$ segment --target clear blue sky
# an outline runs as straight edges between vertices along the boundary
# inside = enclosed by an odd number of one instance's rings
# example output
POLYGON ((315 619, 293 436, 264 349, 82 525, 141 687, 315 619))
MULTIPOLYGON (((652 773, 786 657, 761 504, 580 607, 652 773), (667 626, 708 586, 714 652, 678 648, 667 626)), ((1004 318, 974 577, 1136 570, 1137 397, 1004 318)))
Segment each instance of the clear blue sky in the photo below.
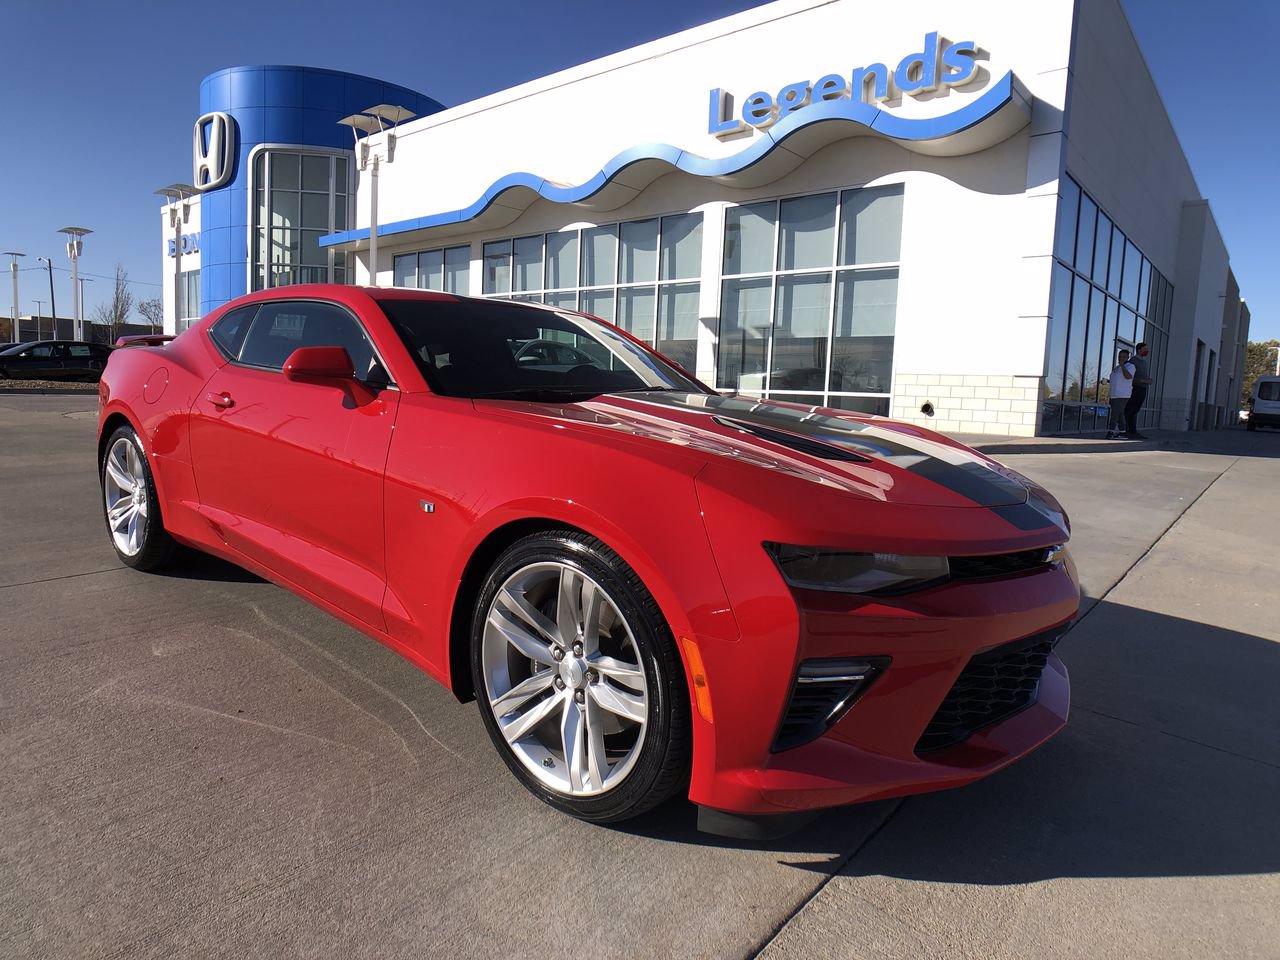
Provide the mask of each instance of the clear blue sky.
MULTIPOLYGON (((373 5, 333 0, 303 2, 226 0, 216 5, 148 1, 51 3, 5 2, 3 66, 0 77, 0 248, 26 251, 25 267, 37 268, 36 255, 52 256, 58 268, 68 265, 57 229, 70 223, 94 228, 81 262, 84 273, 107 278, 118 261, 126 267, 139 297, 159 294, 160 269, 157 186, 190 178, 190 129, 198 109, 198 84, 203 75, 225 66, 256 63, 298 63, 363 73, 408 86, 452 105, 756 5, 748 0, 647 0, 642 4, 576 0, 536 4, 491 0, 482 6, 381 0, 373 5), (374 26, 360 27, 367 10, 374 26)), ((1253 316, 1252 340, 1280 336, 1280 253, 1275 224, 1280 223, 1280 197, 1275 172, 1280 151, 1280 126, 1274 100, 1274 38, 1280 34, 1280 5, 1266 0, 1122 0, 1204 194, 1210 199, 1253 316)), ((48 298, 47 279, 30 268, 21 274, 23 313, 35 310, 34 297, 48 298)), ((66 271, 55 275, 61 314, 70 314, 70 283, 66 271)), ((109 293, 108 279, 85 285, 88 311, 109 293)), ((8 314, 9 288, 0 283, 0 310, 8 314)))

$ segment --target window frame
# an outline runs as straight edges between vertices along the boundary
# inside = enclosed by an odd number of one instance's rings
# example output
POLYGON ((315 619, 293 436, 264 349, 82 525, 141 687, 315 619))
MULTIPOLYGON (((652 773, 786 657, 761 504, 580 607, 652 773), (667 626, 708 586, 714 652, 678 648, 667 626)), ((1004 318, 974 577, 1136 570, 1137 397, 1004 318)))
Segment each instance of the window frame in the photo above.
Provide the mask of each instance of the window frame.
POLYGON ((443 282, 447 274, 448 261, 447 253, 451 251, 463 250, 467 251, 467 285, 470 286, 471 264, 471 242, 406 251, 393 254, 393 287, 401 289, 412 289, 427 290, 459 296, 470 296, 470 290, 455 290, 443 289, 443 282), (431 287, 422 285, 421 257, 425 255, 439 253, 441 257, 441 271, 442 289, 437 290, 431 287), (412 277, 415 283, 411 286, 403 286, 396 283, 396 262, 406 258, 413 258, 413 270, 412 277))
MULTIPOLYGON (((1064 171, 1059 182, 1056 232, 1063 227, 1064 201, 1076 200, 1074 255, 1069 261, 1059 249, 1057 233, 1053 256, 1054 268, 1049 300, 1051 322, 1045 340, 1044 381, 1047 386, 1058 374, 1062 374, 1062 389, 1057 396, 1045 396, 1041 404, 1040 429, 1044 432, 1062 433, 1101 429, 1105 415, 1096 413, 1102 406, 1100 389, 1094 400, 1067 397, 1076 299, 1080 292, 1077 281, 1085 285, 1083 293, 1087 298, 1102 298, 1104 315, 1114 307, 1117 320, 1111 345, 1105 342, 1106 328, 1096 332, 1091 322, 1092 310, 1086 310, 1084 335, 1087 352, 1091 343, 1099 359, 1099 384, 1100 388, 1109 351, 1112 358, 1118 349, 1145 340, 1151 345, 1152 370, 1157 389, 1151 392, 1140 416, 1140 426, 1151 426, 1162 413, 1164 373, 1174 288, 1123 229, 1070 172, 1064 171), (1091 250, 1097 250, 1097 228, 1105 219, 1110 225, 1112 246, 1118 237, 1123 246, 1120 281, 1113 294, 1107 268, 1097 277, 1097 263, 1078 264, 1082 239, 1079 214, 1088 202, 1095 209, 1091 250), (1064 347, 1063 370, 1051 371, 1049 366, 1054 357, 1058 322, 1066 325, 1060 337, 1064 347), (1060 267, 1064 272, 1062 281, 1071 285, 1062 319, 1053 312, 1059 299, 1060 267), (1137 257, 1136 290, 1129 289, 1135 284, 1124 282, 1131 251, 1137 257), (1134 318, 1133 328, 1123 325, 1126 312, 1134 318)), ((1087 369, 1090 358, 1088 351, 1082 359, 1081 370, 1087 369)), ((1108 268, 1116 259, 1108 255, 1108 268)))
POLYGON ((243 353, 243 349, 260 318, 263 306, 288 304, 317 304, 335 308, 348 315, 369 343, 379 366, 387 373, 388 380, 385 384, 356 377, 357 382, 380 389, 399 389, 374 338, 355 312, 347 306, 336 301, 318 297, 281 297, 259 300, 228 311, 205 330, 210 341, 229 364, 242 368, 278 373, 283 377, 283 363, 280 367, 252 363, 230 355, 213 336, 213 330, 228 316, 237 310, 253 307, 255 311, 241 344, 239 353, 243 353))
MULTIPOLYGON (((322 236, 340 230, 349 229, 353 221, 354 192, 352 188, 354 157, 352 150, 283 143, 265 143, 254 146, 247 159, 247 232, 248 254, 246 266, 246 289, 251 293, 304 282, 295 280, 288 284, 272 284, 272 233, 275 228, 272 223, 271 155, 293 154, 299 158, 299 185, 291 190, 298 196, 300 221, 303 195, 319 193, 303 189, 302 171, 302 156, 321 156, 329 159, 328 226, 319 231, 322 236), (344 227, 336 226, 340 199, 344 206, 344 227), (345 160, 345 181, 338 176, 338 160, 345 160), (259 235, 262 231, 264 240, 263 259, 259 259, 259 235), (257 199, 260 191, 263 199, 261 207, 257 199), (266 222, 262 222, 261 213, 265 214, 266 222)), ((326 282, 348 284, 353 280, 352 262, 345 252, 322 247, 325 258, 326 282), (335 279, 338 270, 344 271, 342 280, 335 279)), ((300 245, 302 226, 287 229, 298 232, 300 245)), ((295 267, 313 266, 299 263, 295 267)))
MULTIPOLYGON (((620 324, 619 309, 624 289, 651 293, 654 302, 648 317, 652 333, 648 338, 637 337, 650 348, 660 353, 661 342, 693 342, 694 356, 692 367, 696 367, 698 337, 680 339, 661 337, 664 293, 673 289, 693 286, 701 298, 704 277, 702 262, 708 241, 706 212, 702 210, 678 210, 651 214, 631 219, 578 225, 568 229, 481 239, 481 298, 539 303, 559 309, 590 313, 583 305, 586 295, 609 295, 613 306, 611 317, 602 319, 634 336, 635 332, 620 324), (698 249, 698 270, 690 276, 663 277, 663 243, 668 220, 697 217, 697 229, 701 231, 698 249), (648 223, 656 221, 653 276, 651 280, 621 280, 623 247, 622 232, 623 225, 648 223), (611 229, 613 239, 612 282, 584 284, 586 234, 611 229), (548 238, 571 235, 575 242, 574 275, 576 283, 569 286, 548 286, 548 238), (539 238, 542 248, 541 287, 516 290, 515 248, 520 241, 539 238), (511 245, 506 255, 509 288, 505 291, 484 292, 485 247, 503 243, 511 245), (569 295, 574 298, 571 306, 556 301, 569 295)), ((678 366, 684 366, 679 360, 671 359, 678 366)))
POLYGON ((897 299, 894 312, 894 359, 890 362, 889 389, 883 392, 836 390, 830 388, 835 341, 836 311, 842 275, 894 270, 896 282, 901 289, 901 233, 906 204, 906 184, 903 179, 889 182, 806 191, 727 204, 721 230, 727 230, 728 210, 773 203, 773 237, 769 270, 729 273, 725 271, 722 234, 719 264, 719 311, 715 350, 716 390, 791 402, 806 402, 804 398, 821 396, 821 405, 830 406, 833 398, 879 400, 886 416, 891 411, 894 378, 897 361, 897 299), (814 389, 775 389, 770 386, 773 377, 779 286, 782 278, 824 274, 829 280, 827 315, 826 351, 821 387, 814 389), (721 385, 720 345, 723 328, 725 283, 768 279, 770 292, 768 312, 770 327, 766 344, 762 386, 757 390, 721 385), (865 190, 886 190, 895 189, 901 198, 903 213, 899 220, 899 256, 898 260, 841 264, 840 257, 845 194, 865 190), (788 200, 834 195, 831 265, 814 267, 782 268, 782 204, 788 200))

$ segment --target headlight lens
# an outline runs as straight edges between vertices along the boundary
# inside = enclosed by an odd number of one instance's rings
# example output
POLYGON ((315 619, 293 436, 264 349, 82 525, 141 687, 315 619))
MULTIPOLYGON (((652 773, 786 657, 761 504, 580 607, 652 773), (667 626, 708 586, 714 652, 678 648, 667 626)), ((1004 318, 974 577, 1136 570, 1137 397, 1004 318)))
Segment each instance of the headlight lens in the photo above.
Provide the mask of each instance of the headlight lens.
POLYGON ((911 591, 949 578, 949 565, 947 557, 913 556, 888 553, 867 553, 843 552, 766 542, 765 548, 773 558, 786 582, 796 588, 873 595, 890 595, 911 591))

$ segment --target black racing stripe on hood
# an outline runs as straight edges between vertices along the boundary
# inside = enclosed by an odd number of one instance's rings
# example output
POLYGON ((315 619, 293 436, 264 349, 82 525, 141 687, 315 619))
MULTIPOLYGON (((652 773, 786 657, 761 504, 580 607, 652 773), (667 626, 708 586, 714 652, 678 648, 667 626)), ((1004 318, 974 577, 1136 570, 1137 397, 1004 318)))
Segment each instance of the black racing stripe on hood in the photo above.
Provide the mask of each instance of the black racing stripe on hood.
MULTIPOLYGON (((782 431, 835 450, 849 451, 864 458, 883 461, 918 475, 978 505, 989 507, 1025 502, 1028 498, 1028 488, 986 466, 974 453, 949 447, 944 448, 967 461, 953 464, 931 453, 943 445, 924 439, 913 442, 909 436, 874 424, 856 422, 828 415, 776 406, 769 401, 758 401, 737 397, 669 392, 629 393, 629 398, 711 415, 717 420, 729 420, 734 428, 752 430, 757 436, 797 448, 794 439, 781 440, 766 434, 771 431, 782 431)), ((816 456, 842 460, 848 458, 806 449, 816 456)))
POLYGON ((847 444, 814 439, 804 435, 773 429, 759 424, 715 416, 712 420, 722 426, 743 431, 778 444, 793 450, 823 459, 847 462, 869 463, 873 462, 872 458, 852 451, 847 444))
POLYGON ((993 507, 1010 504, 1011 499, 1027 499, 1026 488, 979 464, 969 463, 956 465, 935 459, 927 459, 907 468, 912 472, 944 487, 961 496, 983 506, 993 507))
POLYGON ((1028 503, 992 507, 992 511, 1013 526, 1020 530, 1027 531, 1037 530, 1055 525, 1049 516, 1028 503))

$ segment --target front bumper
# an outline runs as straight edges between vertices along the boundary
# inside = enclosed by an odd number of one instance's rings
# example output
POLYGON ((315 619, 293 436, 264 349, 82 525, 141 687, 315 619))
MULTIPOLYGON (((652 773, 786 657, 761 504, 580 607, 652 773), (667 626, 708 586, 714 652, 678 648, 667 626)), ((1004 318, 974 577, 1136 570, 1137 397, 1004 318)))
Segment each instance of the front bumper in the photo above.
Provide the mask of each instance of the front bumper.
POLYGON ((744 682, 743 660, 757 644, 745 638, 737 644, 705 644, 703 650, 716 713, 711 728, 714 758, 703 755, 702 777, 696 764, 690 796, 694 802, 717 810, 754 816, 800 812, 960 786, 997 771, 1037 748, 1066 725, 1070 698, 1068 672, 1056 654, 1049 655, 1030 703, 975 730, 959 742, 933 750, 921 750, 921 739, 958 678, 974 658, 1028 637, 1060 634, 1076 614, 1080 595, 1071 558, 1064 553, 1062 563, 1011 577, 947 585, 909 597, 877 602, 839 594, 798 592, 790 601, 795 612, 793 642, 779 651, 779 634, 766 641, 782 662, 757 661, 743 697, 733 689, 744 682), (771 752, 799 664, 811 658, 887 657, 890 661, 849 710, 822 735, 802 746, 771 752))
POLYGON ((1257 426, 1272 427, 1280 427, 1280 414, 1264 413, 1251 410, 1247 422, 1257 426))

